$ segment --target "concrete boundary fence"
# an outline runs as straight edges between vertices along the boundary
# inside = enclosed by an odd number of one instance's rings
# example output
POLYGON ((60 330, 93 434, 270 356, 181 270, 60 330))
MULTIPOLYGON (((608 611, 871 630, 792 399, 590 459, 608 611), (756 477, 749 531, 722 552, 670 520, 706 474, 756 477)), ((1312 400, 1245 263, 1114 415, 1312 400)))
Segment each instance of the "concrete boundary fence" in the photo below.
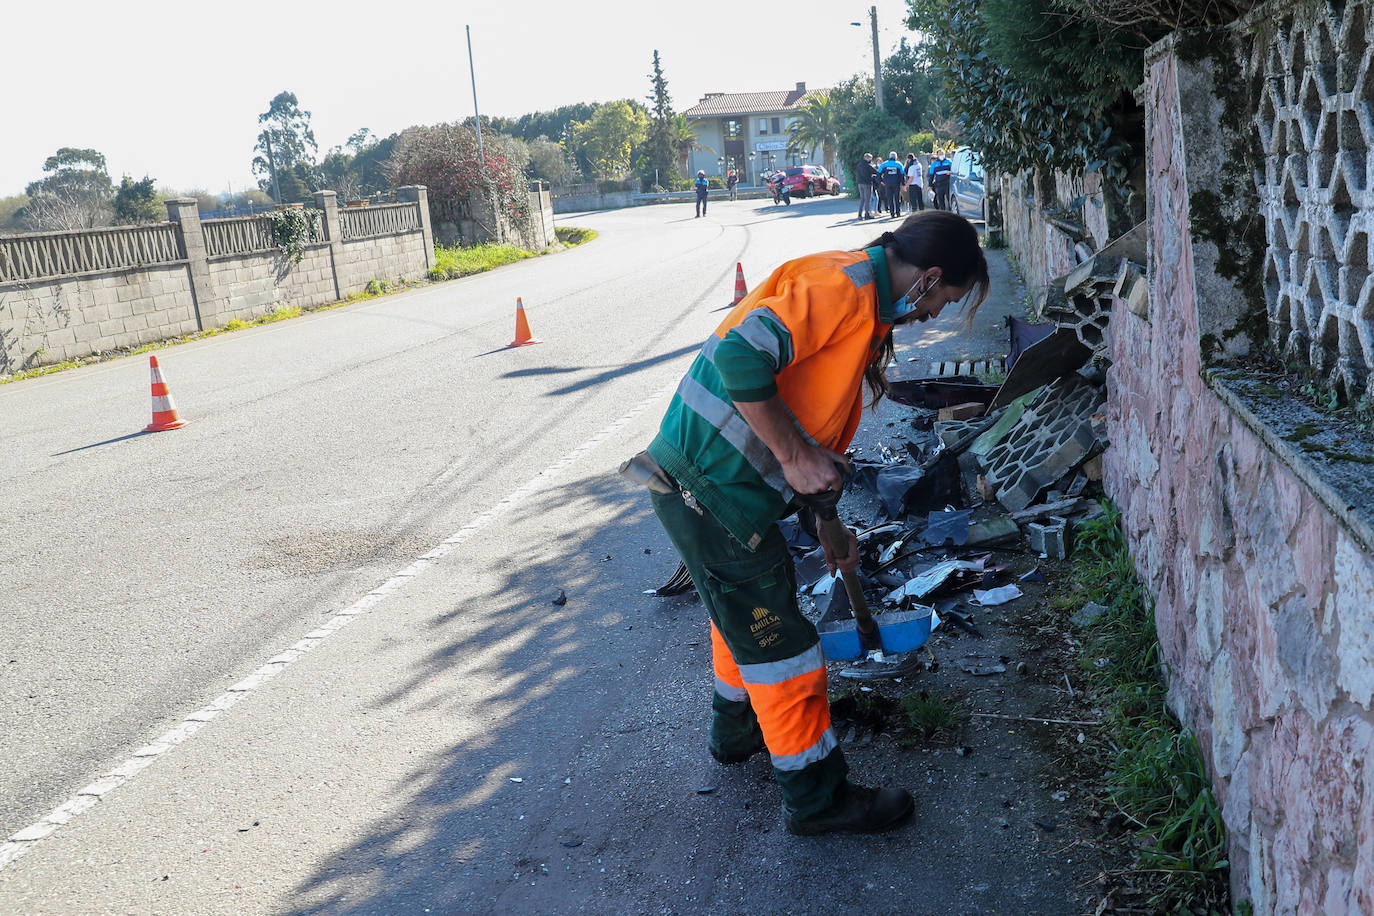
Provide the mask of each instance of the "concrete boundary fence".
POLYGON ((0 237, 0 373, 9 373, 221 326, 233 320, 250 320, 284 307, 309 307, 336 301, 365 288, 371 279, 418 279, 435 263, 426 188, 416 186, 397 189, 399 203, 372 207, 339 209, 334 191, 317 191, 309 213, 316 223, 316 240, 305 245, 300 262, 294 262, 277 249, 268 215, 201 221, 194 198, 168 199, 169 222, 150 225, 0 237))

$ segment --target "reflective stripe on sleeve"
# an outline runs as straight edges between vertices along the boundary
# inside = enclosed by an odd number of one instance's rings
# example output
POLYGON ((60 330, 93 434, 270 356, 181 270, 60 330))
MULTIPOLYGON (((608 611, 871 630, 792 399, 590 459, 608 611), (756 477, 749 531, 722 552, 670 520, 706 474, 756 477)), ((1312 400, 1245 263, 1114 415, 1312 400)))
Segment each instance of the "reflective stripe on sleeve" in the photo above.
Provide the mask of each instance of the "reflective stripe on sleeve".
POLYGON ((683 403, 717 429, 726 440, 746 459, 767 485, 778 491, 785 502, 792 499, 793 491, 786 481, 779 462, 738 413, 732 405, 718 397, 689 375, 683 378, 677 392, 683 403))
POLYGON ((755 349, 770 356, 775 368, 775 373, 791 363, 793 355, 790 340, 790 332, 775 312, 765 306, 751 310, 748 316, 731 330, 740 336, 755 349), (786 340, 780 338, 777 332, 768 323, 771 322, 786 335, 786 340))

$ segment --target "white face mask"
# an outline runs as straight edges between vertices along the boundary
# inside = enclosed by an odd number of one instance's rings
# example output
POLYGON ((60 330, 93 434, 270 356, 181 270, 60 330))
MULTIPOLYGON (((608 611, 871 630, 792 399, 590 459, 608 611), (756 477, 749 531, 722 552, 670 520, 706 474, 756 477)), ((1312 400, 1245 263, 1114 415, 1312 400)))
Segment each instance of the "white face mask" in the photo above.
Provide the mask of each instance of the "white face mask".
POLYGON ((894 320, 899 320, 911 314, 924 297, 941 281, 937 278, 933 279, 927 284, 926 288, 918 293, 916 300, 908 301, 909 297, 923 278, 918 277, 905 294, 893 303, 893 310, 894 320))

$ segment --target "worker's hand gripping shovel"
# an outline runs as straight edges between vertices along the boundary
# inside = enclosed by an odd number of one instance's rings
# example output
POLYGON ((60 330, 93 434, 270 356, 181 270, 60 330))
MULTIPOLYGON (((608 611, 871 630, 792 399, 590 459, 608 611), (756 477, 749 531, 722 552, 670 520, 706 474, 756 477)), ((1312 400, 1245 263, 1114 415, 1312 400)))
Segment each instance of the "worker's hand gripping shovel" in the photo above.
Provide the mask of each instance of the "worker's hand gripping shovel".
MULTIPOLYGON (((845 525, 838 519, 837 506, 841 493, 837 488, 818 493, 797 495, 798 499, 813 512, 816 519, 818 536, 828 556, 836 562, 847 560, 849 555, 850 535, 845 525)), ((869 610, 857 569, 842 572, 842 578, 853 612, 861 646, 872 657, 881 658, 882 652, 879 630, 869 610)))

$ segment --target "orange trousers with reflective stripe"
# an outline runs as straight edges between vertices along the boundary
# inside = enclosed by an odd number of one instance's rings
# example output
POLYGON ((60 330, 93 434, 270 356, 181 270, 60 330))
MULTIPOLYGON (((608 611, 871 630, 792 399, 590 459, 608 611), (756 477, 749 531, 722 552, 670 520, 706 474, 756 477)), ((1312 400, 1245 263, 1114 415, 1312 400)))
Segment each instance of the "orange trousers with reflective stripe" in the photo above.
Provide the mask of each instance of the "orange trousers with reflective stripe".
POLYGON ((793 563, 781 532, 774 525, 756 550, 750 551, 733 538, 708 512, 696 512, 677 494, 650 493, 654 508, 688 570, 710 617, 715 684, 711 744, 718 757, 746 753, 755 747, 761 730, 789 813, 803 819, 816 816, 834 803, 847 775, 847 765, 831 730, 825 666, 815 627, 799 612, 793 563))

